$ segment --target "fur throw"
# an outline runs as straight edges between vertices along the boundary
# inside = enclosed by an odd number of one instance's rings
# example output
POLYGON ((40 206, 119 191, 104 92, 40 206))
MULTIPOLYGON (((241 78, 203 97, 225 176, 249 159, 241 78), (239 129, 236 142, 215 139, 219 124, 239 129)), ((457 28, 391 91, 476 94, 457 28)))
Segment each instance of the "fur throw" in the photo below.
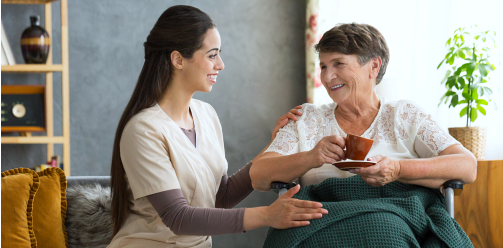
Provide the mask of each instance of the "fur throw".
POLYGON ((65 223, 69 241, 69 247, 88 248, 105 248, 111 242, 112 238, 113 228, 111 216, 111 191, 110 187, 104 187, 97 184, 95 185, 77 185, 67 189, 67 208, 66 223, 65 223))

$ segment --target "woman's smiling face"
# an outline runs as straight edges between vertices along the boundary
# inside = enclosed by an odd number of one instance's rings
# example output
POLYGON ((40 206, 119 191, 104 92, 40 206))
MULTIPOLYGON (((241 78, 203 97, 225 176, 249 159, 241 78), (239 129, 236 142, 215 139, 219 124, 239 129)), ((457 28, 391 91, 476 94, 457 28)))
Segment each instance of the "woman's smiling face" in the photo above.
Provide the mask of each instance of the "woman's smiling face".
POLYGON ((348 55, 335 52, 330 53, 319 53, 321 71, 320 78, 329 95, 335 103, 340 103, 350 99, 352 101, 368 97, 368 92, 373 90, 372 75, 372 66, 374 59, 371 60, 363 66, 359 64, 357 55, 348 55))
POLYGON ((210 92, 217 79, 218 72, 224 69, 224 64, 220 56, 220 52, 221 42, 219 33, 216 28, 211 28, 206 33, 203 42, 203 46, 193 54, 192 58, 187 60, 183 67, 182 71, 184 80, 188 87, 193 91, 210 92))

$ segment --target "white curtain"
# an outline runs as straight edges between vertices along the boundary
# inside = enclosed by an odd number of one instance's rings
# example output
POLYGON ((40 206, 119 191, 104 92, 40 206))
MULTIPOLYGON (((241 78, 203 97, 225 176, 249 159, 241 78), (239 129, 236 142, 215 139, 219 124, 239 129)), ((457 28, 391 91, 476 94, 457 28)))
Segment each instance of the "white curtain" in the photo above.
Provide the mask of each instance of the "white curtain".
MULTIPOLYGON (((495 50, 494 63, 497 71, 492 72, 491 80, 493 84, 503 86, 503 64, 501 64, 501 49, 503 45, 503 24, 501 17, 502 2, 497 0, 483 0, 476 3, 468 0, 383 0, 379 1, 363 0, 354 1, 332 0, 309 0, 307 10, 306 47, 306 61, 310 64, 314 57, 316 67, 312 68, 307 63, 308 91, 308 100, 316 104, 323 104, 332 102, 323 86, 317 87, 319 80, 318 55, 310 48, 307 36, 312 13, 316 14, 316 44, 323 33, 339 23, 366 23, 374 26, 384 35, 390 50, 390 61, 385 75, 381 83, 377 87, 377 93, 391 101, 403 99, 409 99, 419 104, 444 128, 465 126, 465 120, 459 117, 460 107, 448 109, 446 105, 437 106, 440 98, 445 92, 445 88, 440 84, 447 68, 435 69, 447 52, 445 42, 457 27, 471 26, 475 24, 483 28, 491 28, 497 32, 496 40, 499 50, 495 50), (318 4, 314 8, 309 4, 318 4), (308 79, 311 74, 314 78, 308 79)), ((498 104, 499 110, 495 111, 492 105, 487 108, 487 116, 480 116, 472 126, 486 126, 488 130, 488 136, 486 152, 486 159, 503 159, 503 133, 500 126, 503 121, 503 95, 501 90, 496 90, 492 98, 498 104)))

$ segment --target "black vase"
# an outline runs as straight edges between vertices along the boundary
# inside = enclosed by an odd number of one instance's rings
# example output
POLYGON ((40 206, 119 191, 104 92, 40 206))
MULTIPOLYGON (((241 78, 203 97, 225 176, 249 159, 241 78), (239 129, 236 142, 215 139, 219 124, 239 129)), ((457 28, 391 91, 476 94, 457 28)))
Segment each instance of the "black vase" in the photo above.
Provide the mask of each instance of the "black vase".
POLYGON ((47 60, 49 52, 50 46, 50 40, 49 35, 45 29, 40 26, 40 16, 30 16, 31 26, 24 30, 21 39, 21 47, 24 59, 26 64, 45 64, 47 60))

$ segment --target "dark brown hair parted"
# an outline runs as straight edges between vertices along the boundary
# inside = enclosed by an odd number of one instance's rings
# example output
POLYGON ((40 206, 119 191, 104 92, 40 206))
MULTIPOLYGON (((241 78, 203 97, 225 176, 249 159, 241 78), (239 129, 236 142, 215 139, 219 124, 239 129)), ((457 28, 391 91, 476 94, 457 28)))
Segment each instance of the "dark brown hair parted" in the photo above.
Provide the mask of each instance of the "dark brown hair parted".
POLYGON ((195 7, 179 5, 168 8, 159 18, 147 38, 147 40, 144 44, 145 54, 145 60, 135 88, 129 101, 120 119, 115 136, 113 150, 111 168, 112 210, 112 218, 114 225, 113 235, 117 234, 125 221, 129 213, 129 194, 125 177, 126 176, 120 154, 120 142, 123 131, 126 125, 131 118, 142 110, 155 105, 161 98, 170 81, 170 77, 172 72, 170 58, 172 51, 178 51, 184 58, 191 58, 195 52, 202 47, 205 34, 210 29, 216 27, 211 18, 205 13, 195 7))
POLYGON ((389 60, 389 50, 386 41, 381 33, 377 29, 370 25, 366 24, 348 23, 350 24, 338 24, 333 28, 324 33, 318 44, 315 45, 315 50, 319 53, 327 53, 336 52, 348 55, 357 55, 359 64, 364 65, 373 58, 380 57, 382 61, 382 63, 377 77, 376 84, 380 83, 386 71, 389 60))

